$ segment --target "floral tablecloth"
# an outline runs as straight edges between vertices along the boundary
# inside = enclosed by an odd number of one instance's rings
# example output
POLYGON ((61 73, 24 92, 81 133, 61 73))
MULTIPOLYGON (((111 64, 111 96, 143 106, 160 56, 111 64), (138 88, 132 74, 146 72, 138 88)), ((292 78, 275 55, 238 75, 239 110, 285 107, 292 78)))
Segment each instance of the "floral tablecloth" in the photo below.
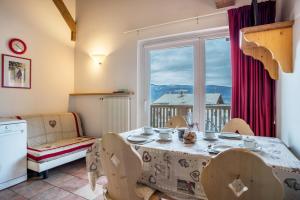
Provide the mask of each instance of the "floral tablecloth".
MULTIPOLYGON (((199 132, 197 135, 197 142, 194 144, 183 144, 178 138, 176 133, 172 135, 173 138, 171 142, 160 142, 157 135, 149 136, 152 140, 152 142, 139 145, 133 144, 141 156, 144 162, 143 169, 143 173, 140 182, 157 189, 171 196, 181 199, 206 199, 200 180, 202 169, 214 155, 209 154, 207 150, 209 145, 222 144, 237 147, 242 144, 242 140, 219 139, 215 141, 209 141, 203 140, 203 135, 199 132)), ((273 168, 273 171, 280 180, 284 186, 285 194, 285 199, 300 200, 300 162, 278 138, 272 138, 251 136, 262 146, 262 151, 257 153, 266 163, 273 168)), ((98 178, 103 175, 101 167, 100 157, 101 139, 99 139, 89 150, 87 154, 87 168, 91 185, 94 187, 98 178)), ((121 134, 125 140, 129 135, 142 133, 142 128, 121 134)))

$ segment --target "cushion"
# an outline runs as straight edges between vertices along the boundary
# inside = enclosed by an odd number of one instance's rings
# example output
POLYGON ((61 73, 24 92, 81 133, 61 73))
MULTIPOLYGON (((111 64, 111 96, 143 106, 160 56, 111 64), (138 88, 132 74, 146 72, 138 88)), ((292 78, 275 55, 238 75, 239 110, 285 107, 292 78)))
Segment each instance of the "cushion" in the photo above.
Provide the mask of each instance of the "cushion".
POLYGON ((95 138, 87 137, 75 137, 77 138, 62 139, 58 141, 51 143, 41 144, 43 145, 28 146, 28 158, 36 162, 40 163, 56 159, 75 152, 85 150, 91 146, 92 146, 95 141, 95 138))
POLYGON ((60 113, 56 114, 49 114, 37 115, 17 116, 18 119, 23 119, 27 121, 28 130, 27 134, 28 142, 28 146, 35 146, 45 144, 54 143, 60 140, 75 138, 83 135, 81 125, 80 119, 76 113, 60 113))

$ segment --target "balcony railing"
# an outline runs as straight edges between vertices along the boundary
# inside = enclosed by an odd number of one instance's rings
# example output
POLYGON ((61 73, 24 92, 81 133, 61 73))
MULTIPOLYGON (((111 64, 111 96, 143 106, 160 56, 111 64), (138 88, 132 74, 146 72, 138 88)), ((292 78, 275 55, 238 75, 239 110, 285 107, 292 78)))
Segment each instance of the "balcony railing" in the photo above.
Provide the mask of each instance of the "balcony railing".
MULTIPOLYGON (((154 104, 150 106, 150 112, 151 126, 156 128, 165 127, 167 122, 173 117, 176 116, 186 116, 188 112, 193 110, 193 106, 189 105, 156 105, 154 104)), ((206 105, 205 116, 205 130, 208 131, 220 132, 222 128, 229 120, 231 116, 231 106, 227 104, 217 104, 215 105, 206 105)))

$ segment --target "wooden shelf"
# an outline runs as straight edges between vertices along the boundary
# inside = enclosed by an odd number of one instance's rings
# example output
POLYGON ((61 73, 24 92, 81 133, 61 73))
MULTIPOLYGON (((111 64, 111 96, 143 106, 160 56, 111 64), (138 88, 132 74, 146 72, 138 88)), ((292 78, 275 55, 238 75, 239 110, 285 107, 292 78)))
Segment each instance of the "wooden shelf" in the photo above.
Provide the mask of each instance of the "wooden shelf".
POLYGON ((261 61, 264 65, 265 69, 270 73, 271 78, 277 80, 278 78, 278 68, 280 67, 284 72, 289 73, 293 73, 293 63, 292 59, 293 55, 293 39, 293 21, 288 21, 284 22, 281 22, 270 24, 245 28, 241 29, 241 48, 245 55, 251 56, 256 59, 261 61))
POLYGON ((134 95, 134 93, 132 92, 121 93, 105 92, 95 92, 91 93, 72 93, 68 95, 73 96, 127 96, 134 95))

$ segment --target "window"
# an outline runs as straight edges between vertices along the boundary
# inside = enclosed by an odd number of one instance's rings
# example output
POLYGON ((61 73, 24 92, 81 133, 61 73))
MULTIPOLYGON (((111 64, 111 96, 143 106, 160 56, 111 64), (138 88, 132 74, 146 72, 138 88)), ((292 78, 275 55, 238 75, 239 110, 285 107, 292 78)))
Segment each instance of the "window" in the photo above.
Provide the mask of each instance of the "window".
POLYGON ((141 88, 141 99, 144 101, 141 108, 141 125, 150 125, 154 127, 165 127, 168 120, 175 116, 181 116, 185 117, 192 111, 194 121, 199 123, 201 131, 220 131, 230 117, 231 89, 230 43, 224 32, 211 35, 212 36, 195 37, 180 39, 151 41, 149 44, 144 44, 141 53, 141 77, 140 82, 145 84, 141 88))
POLYGON ((150 108, 150 125, 154 127, 164 127, 167 121, 171 119, 172 117, 180 115, 185 115, 193 110, 194 94, 194 76, 194 46, 181 46, 179 47, 169 48, 149 51, 150 57, 150 95, 151 99, 150 108))
POLYGON ((205 40, 205 66, 206 70, 205 77, 205 93, 206 97, 205 108, 205 131, 220 132, 226 122, 230 119, 231 101, 231 88, 232 84, 231 73, 230 50, 230 42, 228 38, 219 38, 215 39, 209 39, 205 40))

